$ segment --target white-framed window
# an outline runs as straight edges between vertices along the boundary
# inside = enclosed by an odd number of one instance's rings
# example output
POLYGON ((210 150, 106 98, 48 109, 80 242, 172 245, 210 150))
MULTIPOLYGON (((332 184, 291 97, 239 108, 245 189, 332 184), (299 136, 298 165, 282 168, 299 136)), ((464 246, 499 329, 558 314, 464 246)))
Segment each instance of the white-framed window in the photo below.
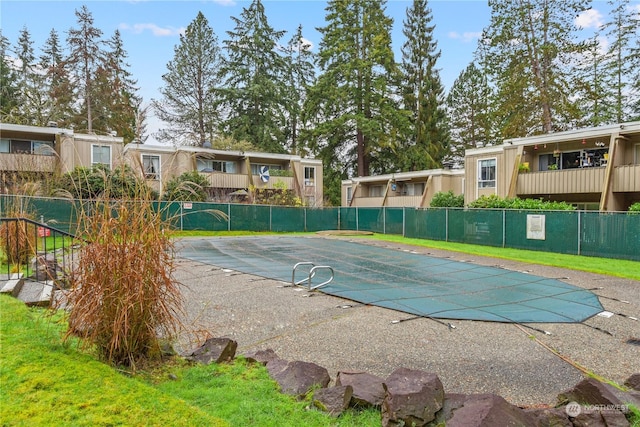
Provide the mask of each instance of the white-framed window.
POLYGON ((381 185, 373 185, 369 187, 369 197, 382 197, 383 195, 383 186, 381 185))
POLYGON ((197 167, 198 171, 203 172, 213 172, 232 173, 236 173, 236 162, 232 161, 228 161, 205 159, 197 159, 197 167))
POLYGON ((307 186, 314 186, 315 184, 315 167, 305 167, 304 170, 304 185, 307 186))
POLYGON ((352 199, 353 189, 353 188, 354 187, 347 187, 346 190, 346 194, 347 202, 349 205, 352 199))
POLYGON ((478 160, 478 188, 496 188, 496 158, 492 158, 490 159, 484 159, 478 160))
POLYGON ((92 145, 91 156, 91 164, 94 165, 102 164, 106 166, 111 170, 111 146, 107 145, 92 145))
POLYGON ((160 155, 150 155, 142 154, 142 163, 145 176, 146 179, 156 180, 160 180, 160 155))

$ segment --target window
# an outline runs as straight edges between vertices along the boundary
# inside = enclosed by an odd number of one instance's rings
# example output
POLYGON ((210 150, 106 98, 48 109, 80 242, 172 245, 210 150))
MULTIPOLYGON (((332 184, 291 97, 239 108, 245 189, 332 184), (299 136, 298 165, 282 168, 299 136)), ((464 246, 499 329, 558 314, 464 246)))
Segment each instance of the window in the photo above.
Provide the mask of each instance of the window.
POLYGON ((410 196, 420 196, 423 194, 424 190, 424 183, 407 183, 404 187, 404 194, 410 196))
POLYGON ((314 186, 315 184, 315 168, 313 167, 305 167, 304 170, 304 182, 305 186, 314 186))
POLYGON ((10 141, 7 139, 0 139, 0 153, 9 153, 10 151, 10 141))
POLYGON ((92 165, 96 165, 101 164, 106 165, 110 170, 111 166, 111 147, 107 145, 92 145, 92 151, 91 153, 92 157, 91 161, 92 165))
POLYGON ((197 167, 198 171, 203 172, 215 172, 232 173, 236 173, 236 163, 232 161, 226 161, 203 159, 197 159, 197 167))
POLYGON ((635 155, 634 163, 636 164, 640 164, 640 144, 636 144, 634 147, 635 155))
POLYGON ((142 155, 142 162, 146 180, 147 179, 158 180, 160 179, 160 155, 142 155))
POLYGON ((374 185, 369 187, 369 197, 382 197, 383 195, 383 186, 381 185, 374 185))
POLYGON ((24 140, 20 140, 0 139, 0 153, 32 154, 43 155, 54 155, 53 142, 24 140))
POLYGON ((496 160, 494 157, 493 159, 479 160, 478 163, 478 188, 496 188, 496 160))
POLYGON ((353 187, 347 187, 346 191, 348 192, 346 194, 347 202, 349 205, 352 199, 353 187))

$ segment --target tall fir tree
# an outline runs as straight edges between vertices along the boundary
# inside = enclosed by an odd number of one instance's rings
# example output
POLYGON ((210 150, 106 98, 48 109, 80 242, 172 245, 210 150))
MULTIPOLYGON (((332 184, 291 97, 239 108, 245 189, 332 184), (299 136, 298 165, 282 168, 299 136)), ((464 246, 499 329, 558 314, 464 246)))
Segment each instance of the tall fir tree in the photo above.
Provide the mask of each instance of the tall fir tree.
POLYGON ((285 135, 287 143, 285 148, 292 154, 304 154, 305 149, 300 143, 300 133, 305 130, 305 126, 304 117, 302 113, 307 91, 315 83, 315 73, 314 62, 315 56, 311 50, 311 45, 308 41, 304 39, 302 32, 302 26, 298 26, 296 32, 285 48, 285 52, 287 56, 286 94, 286 108, 287 124, 285 128, 285 135))
POLYGON ((219 91, 226 112, 222 125, 223 132, 239 141, 245 140, 261 150, 278 153, 285 152, 287 101, 287 80, 288 68, 285 60, 279 51, 279 42, 286 32, 273 29, 268 22, 263 3, 259 0, 253 0, 249 6, 243 9, 240 17, 232 17, 235 27, 227 33, 228 37, 224 42, 226 58, 221 72, 225 79, 224 88, 219 91))
POLYGON ((492 123, 491 101, 493 97, 492 90, 487 78, 475 64, 471 63, 460 74, 453 84, 447 98, 448 113, 451 129, 451 143, 449 152, 446 157, 446 162, 458 167, 464 165, 465 149, 480 147, 493 144, 496 140, 492 123))
POLYGON ((62 127, 68 126, 72 123, 74 96, 73 87, 70 77, 67 64, 64 58, 64 50, 60 43, 59 35, 53 28, 44 44, 40 58, 40 66, 44 73, 45 79, 44 87, 46 88, 50 109, 49 116, 49 120, 55 122, 62 127))
POLYGON ((631 119, 632 112, 629 108, 632 104, 633 86, 634 82, 632 78, 634 71, 640 67, 640 58, 633 53, 634 44, 638 41, 640 21, 638 17, 640 12, 637 8, 632 8, 629 0, 609 0, 609 4, 613 7, 610 20, 604 24, 605 34, 609 42, 608 56, 609 60, 606 64, 606 68, 614 93, 613 105, 614 111, 614 121, 620 123, 631 119))
POLYGON ((12 118, 14 123, 36 126, 42 126, 47 124, 48 116, 46 109, 48 96, 46 92, 43 88, 45 81, 43 74, 39 68, 37 63, 31 35, 26 27, 23 27, 20 32, 17 44, 15 50, 19 63, 18 85, 19 89, 18 105, 12 118))
POLYGON ((488 0, 491 11, 491 22, 484 31, 481 40, 485 51, 483 64, 491 74, 498 93, 496 110, 502 121, 501 127, 504 138, 525 136, 566 129, 580 114, 571 99, 573 89, 570 84, 570 59, 583 51, 583 45, 576 41, 576 26, 573 18, 588 8, 589 0, 569 0, 558 2, 547 0, 520 0, 516 1, 488 0))
POLYGON ((9 40, 3 35, 0 28, 0 120, 4 122, 11 122, 10 118, 17 105, 18 90, 17 83, 17 76, 13 66, 7 59, 8 55, 8 51, 10 44, 9 40))
POLYGON ((407 9, 403 29, 405 41, 402 47, 402 92, 405 109, 410 112, 409 130, 406 141, 398 152, 401 169, 411 171, 438 168, 448 151, 450 140, 445 101, 444 88, 440 79, 437 62, 441 55, 433 34, 435 26, 431 25, 432 13, 426 0, 414 0, 411 6, 407 9))
POLYGON ((350 175, 367 176, 372 173, 385 173, 389 167, 383 154, 397 146, 399 125, 403 113, 399 107, 398 98, 399 71, 391 47, 391 30, 393 22, 385 13, 385 1, 352 0, 331 0, 327 7, 326 26, 318 29, 322 35, 318 56, 319 76, 307 99, 306 114, 314 120, 315 131, 308 137, 315 152, 320 152, 325 164, 325 182, 339 189, 340 180, 350 175))
POLYGON ((158 118, 164 121, 167 127, 160 130, 157 135, 159 140, 181 145, 203 146, 205 142, 217 137, 220 115, 217 106, 217 96, 220 83, 218 72, 221 66, 221 49, 214 31, 203 14, 199 12, 196 18, 188 26, 184 34, 180 36, 180 42, 174 49, 174 59, 167 64, 167 72, 162 77, 165 85, 160 90, 162 98, 153 100, 152 104, 158 118))
POLYGON ((67 41, 70 51, 68 62, 78 89, 76 92, 80 98, 78 111, 73 124, 79 129, 93 132, 94 113, 93 113, 96 91, 95 83, 97 70, 104 62, 104 54, 102 36, 102 31, 94 25, 94 17, 84 4, 80 9, 75 11, 78 28, 71 28, 68 32, 67 41))
POLYGON ((98 67, 96 75, 96 87, 98 96, 96 100, 96 109, 100 110, 100 128, 109 131, 114 131, 117 135, 122 136, 125 144, 130 142, 135 138, 136 128, 136 109, 141 101, 137 95, 138 89, 129 69, 130 65, 126 61, 128 55, 124 48, 120 33, 117 29, 111 38, 106 43, 109 49, 105 54, 104 64, 98 67))

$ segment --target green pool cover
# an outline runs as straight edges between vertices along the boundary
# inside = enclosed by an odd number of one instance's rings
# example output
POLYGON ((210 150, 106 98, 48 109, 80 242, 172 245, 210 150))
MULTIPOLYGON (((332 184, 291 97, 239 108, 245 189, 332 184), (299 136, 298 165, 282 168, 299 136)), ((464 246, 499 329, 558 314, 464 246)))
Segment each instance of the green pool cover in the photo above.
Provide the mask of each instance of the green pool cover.
MULTIPOLYGON (((311 262, 316 265, 331 266, 335 274, 333 282, 320 289, 321 292, 361 303, 384 307, 415 315, 443 319, 456 319, 524 323, 559 323, 580 322, 604 310, 598 297, 590 291, 557 280, 510 270, 380 247, 334 239, 294 237, 262 236, 254 237, 187 239, 182 242, 178 254, 182 257, 213 265, 263 277, 291 282, 293 266, 299 262, 311 262)), ((320 283, 329 277, 329 269, 318 270, 312 284, 320 283)), ((296 270, 296 280, 309 276, 307 271, 296 270)))

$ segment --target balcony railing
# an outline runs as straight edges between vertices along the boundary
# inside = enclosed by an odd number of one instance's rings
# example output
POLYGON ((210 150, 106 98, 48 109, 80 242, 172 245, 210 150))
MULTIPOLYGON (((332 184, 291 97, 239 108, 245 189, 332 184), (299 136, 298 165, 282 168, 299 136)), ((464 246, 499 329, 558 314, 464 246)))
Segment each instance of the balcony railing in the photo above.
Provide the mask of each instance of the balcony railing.
POLYGON ((552 194, 583 193, 597 193, 602 192, 605 175, 605 167, 591 167, 589 168, 575 169, 522 173, 518 175, 518 178, 516 190, 518 195, 552 194))
POLYGON ((231 188, 235 189, 240 188, 247 188, 249 185, 249 180, 247 175, 241 174, 237 174, 217 172, 201 172, 201 175, 207 179, 208 183, 208 187, 217 188, 231 188))
POLYGON ((636 192, 640 191, 640 165, 624 165, 614 167, 613 173, 612 192, 636 192))
POLYGON ((0 153, 0 170, 24 172, 48 172, 52 173, 56 170, 57 160, 57 156, 17 153, 0 153))

